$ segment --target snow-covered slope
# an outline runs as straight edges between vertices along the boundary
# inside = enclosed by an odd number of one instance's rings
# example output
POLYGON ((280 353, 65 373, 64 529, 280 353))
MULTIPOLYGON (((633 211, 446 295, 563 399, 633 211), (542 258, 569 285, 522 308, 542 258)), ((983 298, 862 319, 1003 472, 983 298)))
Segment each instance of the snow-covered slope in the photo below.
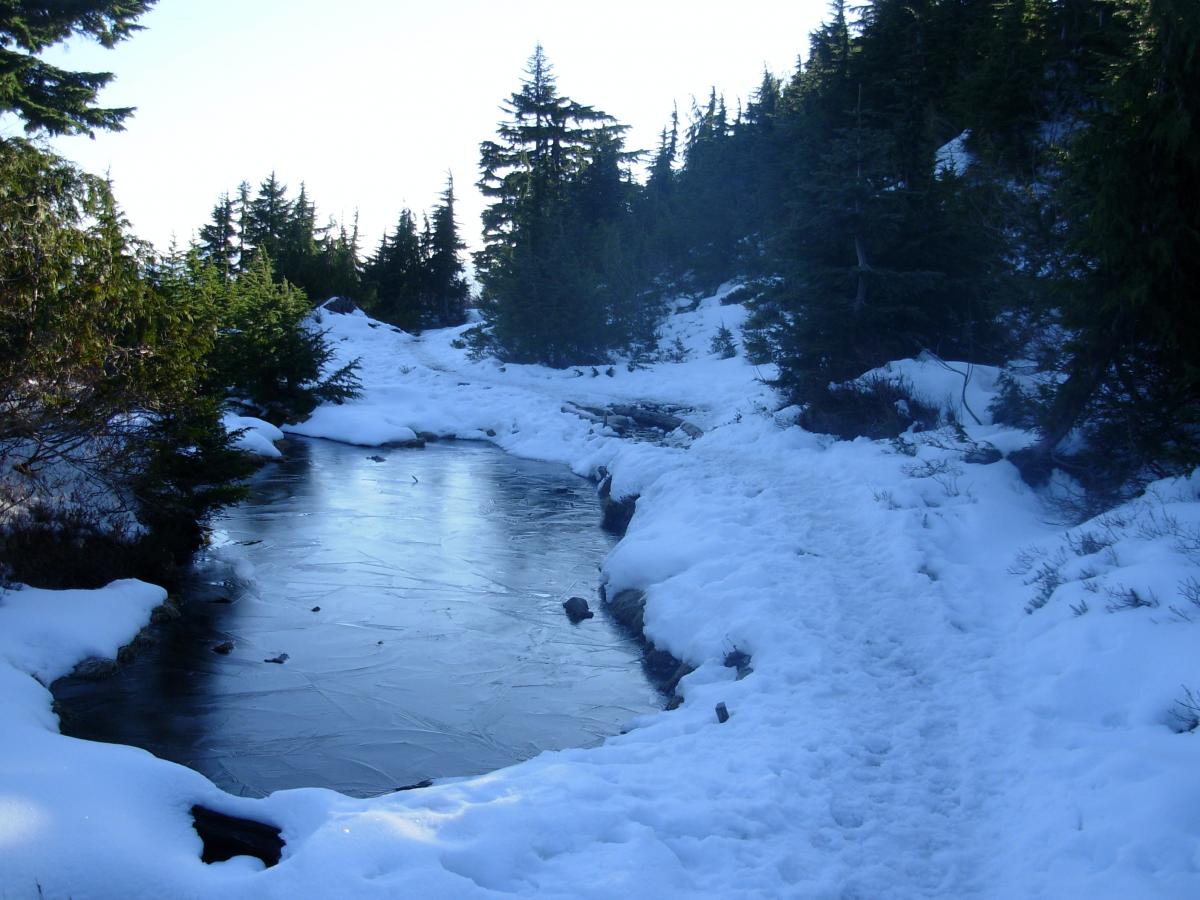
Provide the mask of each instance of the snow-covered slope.
MULTIPOLYGON (((639 370, 564 370, 467 361, 453 329, 413 338, 359 315, 322 314, 344 358, 362 357, 363 399, 320 409, 297 432, 367 444, 406 440, 419 431, 494 441, 510 452, 564 462, 581 474, 611 470, 614 494, 640 496, 630 528, 601 573, 610 593, 632 586, 647 593, 646 633, 697 669, 681 683, 684 706, 640 719, 598 748, 550 753, 493 774, 364 802, 316 789, 282 792, 260 801, 224 798, 200 776, 138 752, 55 736, 46 693, 24 673, 45 672, 16 650, 34 623, 12 617, 14 593, 0 596, 5 727, 20 739, 0 742, 0 867, 9 896, 54 896, 341 897, 1200 897, 1200 734, 1186 731, 1189 686, 1200 697, 1200 592, 1196 578, 1200 478, 1170 480, 1110 518, 1065 531, 1005 462, 970 464, 951 434, 909 434, 899 443, 839 442, 792 427, 752 365, 708 352, 721 324, 736 330, 745 311, 712 298, 669 321, 667 341, 679 336, 690 358, 639 370), (288 842, 283 863, 265 871, 245 860, 205 866, 186 810, 196 802, 277 822, 288 842), (585 410, 634 400, 669 405, 704 434, 675 433, 661 444, 624 440, 585 410), (740 680, 722 661, 734 649, 751 654, 753 673, 740 680)), ((918 386, 961 398, 961 378, 910 360, 895 367, 918 386)), ((1027 440, 982 418, 967 435, 1006 449, 1027 440)), ((981 373, 966 395, 972 411, 986 408, 989 372, 981 373)), ((63 642, 56 665, 69 667, 82 649, 63 642)), ((116 587, 95 602, 114 602, 126 589, 116 587)))

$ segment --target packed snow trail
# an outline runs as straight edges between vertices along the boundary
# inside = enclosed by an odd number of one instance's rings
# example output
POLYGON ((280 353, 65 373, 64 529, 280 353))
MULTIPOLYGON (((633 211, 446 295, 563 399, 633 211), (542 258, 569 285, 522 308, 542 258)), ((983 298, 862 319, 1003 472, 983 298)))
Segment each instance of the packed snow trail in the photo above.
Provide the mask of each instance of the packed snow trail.
MULTIPOLYGON (((11 737, 0 745, 0 869, 8 896, 138 897, 719 898, 1191 898, 1200 896, 1200 735, 1171 725, 1181 684, 1200 688, 1200 612, 1189 614, 1186 586, 1200 574, 1189 540, 1200 532, 1200 475, 1161 482, 1145 499, 1069 532, 1047 521, 1048 512, 1007 463, 969 464, 955 434, 906 435, 901 442, 838 441, 799 430, 744 359, 715 360, 705 349, 721 323, 736 330, 745 312, 715 297, 668 320, 667 339, 679 334, 693 358, 607 376, 466 360, 453 329, 414 339, 358 315, 323 315, 344 360, 362 357, 363 399, 318 410, 297 432, 367 445, 407 440, 417 431, 492 441, 512 453, 566 463, 582 475, 608 468, 616 496, 638 495, 636 515, 600 574, 610 595, 627 587, 646 592, 646 632, 654 642, 697 668, 681 681, 682 707, 639 718, 600 746, 549 753, 487 775, 364 801, 317 789, 278 792, 259 802, 223 795, 198 775, 138 751, 64 739, 54 732, 48 694, 27 676, 68 670, 81 653, 73 623, 13 618, 49 592, 0 596, 0 711, 11 737), (282 863, 267 870, 244 858, 206 867, 186 810, 196 803, 280 824, 287 842, 282 863), (630 400, 679 403, 696 409, 702 437, 672 436, 662 445, 631 442, 562 408, 630 400), (723 659, 734 649, 750 654, 753 672, 739 681, 723 659), (1163 603, 1129 609, 1111 601, 1134 589, 1163 603), (1036 562, 1032 577, 1012 573, 1019 551, 1036 562), (4 643, 24 648, 33 634, 54 665, 4 643), (1042 578, 1044 606, 1025 614, 1042 578), (719 724, 715 704, 725 702, 731 718, 719 724)), ((963 382, 942 368, 911 360, 894 365, 934 402, 954 403, 963 382)), ((1011 451, 1031 436, 988 424, 965 427, 969 437, 1011 451)), ((970 389, 972 410, 984 410, 997 373, 978 367, 970 389)), ((127 607, 144 613, 145 594, 131 590, 127 607)), ((104 637, 114 648, 123 638, 114 624, 104 637)))

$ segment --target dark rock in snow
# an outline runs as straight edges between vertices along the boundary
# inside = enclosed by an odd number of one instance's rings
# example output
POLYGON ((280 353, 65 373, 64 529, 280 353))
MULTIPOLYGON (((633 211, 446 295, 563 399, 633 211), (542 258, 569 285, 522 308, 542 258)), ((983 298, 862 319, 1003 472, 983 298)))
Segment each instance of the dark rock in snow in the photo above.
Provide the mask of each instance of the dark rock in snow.
POLYGON ((235 645, 231 640, 227 640, 212 647, 212 652, 222 655, 227 655, 233 651, 235 645))
POLYGON ((567 615, 573 624, 577 624, 584 620, 592 618, 594 614, 589 608, 587 600, 581 597, 571 597, 562 604, 567 615))
POLYGON ((488 437, 495 437, 496 435, 496 431, 492 429, 487 429, 485 433, 488 437))
POLYGON ((429 431, 417 431, 417 438, 427 443, 440 441, 440 436, 437 434, 429 431))
POLYGON ((284 845, 279 828, 270 824, 227 815, 195 804, 191 809, 195 829, 203 841, 202 861, 209 864, 230 859, 236 856, 250 856, 258 858, 268 867, 275 865, 280 861, 282 849, 284 845))
POLYGON ((751 656, 742 650, 735 648, 725 655, 724 665, 729 668, 733 668, 737 670, 737 680, 741 680, 754 671, 750 664, 751 662, 751 656))
POLYGON ((415 437, 411 439, 385 442, 382 446, 392 449, 420 449, 425 447, 425 441, 419 437, 415 437))
POLYGON ((674 694, 669 699, 665 707, 665 711, 671 711, 679 708, 684 702, 684 698, 678 694, 674 694))
POLYGON ((963 457, 964 462, 983 465, 987 465, 995 463, 1003 459, 1003 455, 994 445, 985 442, 975 444, 963 457))
POLYGON ((618 535, 624 535, 635 512, 637 499, 636 495, 618 498, 612 497, 611 483, 612 479, 611 475, 605 474, 598 487, 598 495, 601 503, 602 517, 601 525, 602 529, 618 535))
POLYGON ((367 457, 370 460, 377 463, 382 463, 386 461, 385 457, 378 455, 374 455, 367 457))
POLYGON ((266 663, 284 664, 290 657, 287 653, 281 653, 277 656, 272 658, 264 659, 265 664, 266 663))
POLYGON ((393 792, 399 792, 422 789, 428 788, 433 786, 433 781, 429 779, 424 779, 420 781, 409 785, 396 787, 393 792))
POLYGON ((355 312, 358 308, 353 301, 346 297, 336 297, 331 299, 321 306, 322 309, 331 313, 344 314, 349 314, 355 312))
POLYGON ((161 624, 179 619, 182 614, 177 604, 173 600, 168 600, 151 611, 150 624, 161 624))
POLYGON ((319 605, 317 606, 312 607, 310 611, 314 613, 321 611, 321 607, 319 605))
POLYGON ((110 677, 118 671, 119 666, 115 659, 95 657, 94 656, 85 659, 76 665, 72 673, 72 677, 89 680, 98 680, 110 677))
POLYGON ((607 602, 612 616, 623 626, 639 637, 643 637, 645 598, 644 592, 633 589, 627 589, 619 592, 607 602))
POLYGON ((724 702, 719 702, 715 708, 717 719, 719 723, 724 723, 729 719, 730 715, 724 702))

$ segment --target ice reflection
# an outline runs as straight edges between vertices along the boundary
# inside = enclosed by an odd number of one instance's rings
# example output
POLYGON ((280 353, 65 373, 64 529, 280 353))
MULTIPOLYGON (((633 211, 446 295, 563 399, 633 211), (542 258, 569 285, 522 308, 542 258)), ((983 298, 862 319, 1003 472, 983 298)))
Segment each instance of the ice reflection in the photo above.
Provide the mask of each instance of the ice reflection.
POLYGON ((630 717, 658 706, 659 698, 641 674, 638 650, 600 617, 572 627, 561 610, 561 600, 571 592, 591 597, 608 540, 600 530, 593 488, 560 467, 515 459, 481 444, 433 445, 423 451, 375 451, 318 441, 293 440, 284 461, 266 467, 255 479, 252 498, 218 522, 223 543, 198 570, 186 621, 166 631, 161 643, 113 680, 87 685, 60 681, 55 690, 65 707, 64 730, 76 736, 133 743, 196 768, 230 791, 253 794, 297 786, 329 786, 352 794, 372 794, 433 777, 481 773, 549 749, 587 744, 618 730, 630 717), (225 639, 235 644, 227 657, 209 649, 225 639), (232 588, 207 583, 233 575, 232 588), (288 653, 282 666, 263 660, 288 653))

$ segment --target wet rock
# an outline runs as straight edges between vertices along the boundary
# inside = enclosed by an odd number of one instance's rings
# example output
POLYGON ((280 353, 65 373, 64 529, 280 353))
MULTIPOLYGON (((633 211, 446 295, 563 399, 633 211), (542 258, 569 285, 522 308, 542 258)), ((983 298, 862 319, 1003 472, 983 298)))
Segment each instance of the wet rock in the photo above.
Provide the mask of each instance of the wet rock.
POLYGON ((719 723, 724 723, 729 719, 730 715, 724 702, 719 702, 715 708, 717 719, 719 723))
POLYGON ((694 668, 685 662, 678 662, 672 655, 671 660, 677 664, 672 673, 663 684, 663 691, 675 695, 677 690, 680 680, 687 675, 693 672, 694 668))
POLYGON ((684 702, 684 698, 678 694, 674 694, 669 699, 665 707, 665 711, 672 711, 682 706, 684 702))
POLYGON ((226 640, 212 647, 212 652, 222 655, 227 655, 233 651, 235 645, 231 640, 226 640))
POLYGON ((272 658, 264 659, 265 663, 283 664, 291 657, 286 653, 282 653, 272 658))
POLYGON ((440 440, 440 436, 434 432, 426 431, 416 431, 417 438, 427 443, 432 442, 436 442, 440 440))
POLYGON ((562 604, 568 617, 573 624, 577 624, 584 620, 592 618, 594 614, 589 608, 587 600, 581 597, 571 597, 562 604))
POLYGON ((72 677, 88 680, 101 680, 112 676, 118 671, 119 667, 117 660, 109 658, 89 657, 77 664, 72 673, 72 677))
POLYGON ((613 498, 611 489, 612 475, 606 474, 601 481, 598 487, 598 495, 601 503, 602 517, 601 525, 602 529, 622 536, 626 531, 636 509, 637 495, 627 497, 613 498))
POLYGON ((195 804, 191 809, 194 827, 203 842, 202 861, 209 864, 230 859, 236 856, 252 856, 258 858, 268 867, 275 865, 280 861, 282 849, 285 844, 281 837, 281 829, 268 823, 231 816, 195 804))
POLYGON ((609 610, 615 619, 623 626, 639 637, 643 637, 644 620, 645 596, 643 592, 633 589, 627 589, 619 592, 608 601, 609 610))
POLYGON ((394 449, 420 449, 425 447, 425 441, 419 437, 415 436, 411 439, 403 440, 389 441, 383 444, 384 447, 394 449))

